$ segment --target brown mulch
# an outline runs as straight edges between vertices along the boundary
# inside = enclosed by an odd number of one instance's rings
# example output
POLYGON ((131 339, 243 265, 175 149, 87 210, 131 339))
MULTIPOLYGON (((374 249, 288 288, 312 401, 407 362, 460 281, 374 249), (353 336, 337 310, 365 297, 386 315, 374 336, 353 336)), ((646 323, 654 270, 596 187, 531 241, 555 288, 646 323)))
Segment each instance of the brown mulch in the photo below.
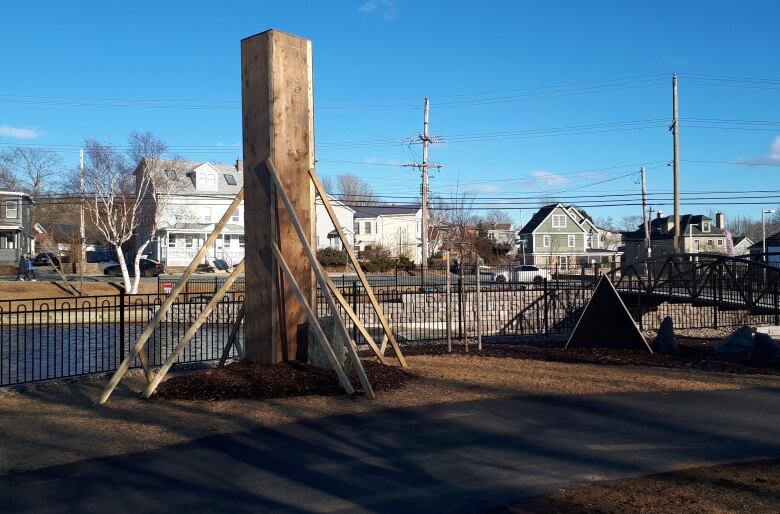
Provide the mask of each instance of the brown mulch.
MULTIPOLYGON (((335 371, 297 362, 282 363, 271 365, 243 362, 235 362, 220 368, 212 368, 171 377, 160 385, 153 397, 157 398, 187 400, 222 400, 242 398, 262 399, 312 395, 339 395, 344 393, 340 386, 335 371)), ((363 365, 370 383, 374 391, 380 391, 400 388, 414 375, 399 367, 382 365, 371 361, 363 361, 363 365)), ((350 378, 356 391, 361 390, 360 385, 353 371, 350 378)))
POLYGON ((645 513, 674 513, 678 514, 742 512, 780 512, 780 459, 695 468, 634 478, 615 480, 559 491, 550 495, 533 499, 495 511, 518 514, 545 513, 590 514, 603 513, 619 514, 640 512, 645 513))
MULTIPOLYGON (((601 348, 564 350, 562 342, 552 346, 547 343, 505 344, 483 343, 483 349, 478 351, 474 342, 470 342, 468 355, 537 360, 552 362, 644 366, 748 374, 780 375, 780 366, 774 365, 760 366, 746 362, 746 355, 717 353, 714 348, 720 339, 706 339, 681 338, 677 340, 679 353, 675 355, 667 355, 638 350, 618 350, 601 348)), ((434 342, 404 346, 402 350, 405 355, 443 355, 448 353, 446 344, 434 342)), ((464 346, 461 341, 453 342, 453 354, 466 354, 464 346)))

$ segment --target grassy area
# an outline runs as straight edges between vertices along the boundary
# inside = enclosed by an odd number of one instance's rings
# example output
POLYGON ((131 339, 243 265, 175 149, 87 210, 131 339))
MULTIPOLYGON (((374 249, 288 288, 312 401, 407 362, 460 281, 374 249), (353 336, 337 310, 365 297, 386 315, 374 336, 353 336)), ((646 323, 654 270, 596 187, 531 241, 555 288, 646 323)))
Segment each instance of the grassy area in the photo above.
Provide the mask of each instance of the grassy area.
MULTIPOLYGON (((0 301, 26 299, 70 297, 72 296, 60 282, 39 281, 35 282, 25 281, 2 281, 0 285, 0 301)), ((118 284, 104 282, 93 282, 85 281, 83 293, 87 296, 98 296, 119 294, 118 284)), ((157 293, 157 283, 143 283, 139 283, 139 293, 157 293)), ((79 282, 74 280, 73 285, 78 288, 79 282)))
POLYGON ((615 480, 560 491, 544 497, 532 499, 504 510, 509 513, 558 513, 581 514, 609 513, 613 514, 634 513, 674 513, 678 514, 744 512, 780 512, 780 459, 694 468, 634 478, 615 480))

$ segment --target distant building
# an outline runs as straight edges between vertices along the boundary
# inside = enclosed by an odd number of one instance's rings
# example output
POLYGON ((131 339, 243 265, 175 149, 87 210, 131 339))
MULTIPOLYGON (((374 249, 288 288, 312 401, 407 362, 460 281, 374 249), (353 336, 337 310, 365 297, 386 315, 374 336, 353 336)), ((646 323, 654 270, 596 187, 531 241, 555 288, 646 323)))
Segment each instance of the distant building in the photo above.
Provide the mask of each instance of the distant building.
MULTIPOLYGON (((342 244, 335 227, 329 216, 321 198, 317 195, 315 203, 316 249, 333 248, 339 250, 343 249, 342 244)), ((355 209, 328 195, 330 203, 342 229, 350 245, 354 246, 354 234, 353 230, 355 209)))
MULTIPOLYGON (((774 267, 780 267, 780 232, 778 232, 766 238, 766 251, 769 255, 763 260, 774 267)), ((763 241, 758 241, 749 248, 751 254, 762 254, 764 250, 764 245, 763 241)))
POLYGON ((422 214, 420 205, 391 205, 384 204, 373 206, 351 206, 354 211, 354 245, 359 257, 365 249, 372 246, 380 245, 390 251, 393 256, 404 256, 416 263, 422 262, 421 244, 422 230, 422 214))
POLYGON ((488 238, 492 240, 496 244, 500 244, 511 245, 515 244, 515 240, 517 235, 517 231, 514 227, 512 223, 489 223, 483 224, 483 228, 486 232, 488 238))
POLYGON ((31 221, 31 207, 33 203, 32 199, 27 193, 11 191, 0 191, 0 264, 16 264, 21 256, 34 252, 31 221))
POLYGON ((559 265, 591 264, 595 263, 608 264, 619 261, 621 253, 618 249, 620 239, 620 235, 597 226, 575 206, 567 206, 559 203, 545 206, 539 209, 519 232, 518 236, 521 243, 521 254, 527 263, 548 267, 559 265))
MULTIPOLYGON (((680 251, 684 253, 727 253, 726 241, 727 235, 725 231, 725 216, 721 213, 717 213, 715 221, 704 215, 695 215, 685 214, 680 216, 682 245, 680 251)), ((674 253, 674 216, 664 216, 660 211, 656 218, 650 221, 650 227, 651 253, 652 257, 661 257, 674 253)), ((639 225, 635 231, 623 232, 624 252, 624 263, 629 264, 646 258, 644 225, 639 225)))
POLYGON ((740 236, 733 238, 733 256, 742 256, 746 255, 750 253, 750 247, 755 243, 749 237, 745 236, 740 236))

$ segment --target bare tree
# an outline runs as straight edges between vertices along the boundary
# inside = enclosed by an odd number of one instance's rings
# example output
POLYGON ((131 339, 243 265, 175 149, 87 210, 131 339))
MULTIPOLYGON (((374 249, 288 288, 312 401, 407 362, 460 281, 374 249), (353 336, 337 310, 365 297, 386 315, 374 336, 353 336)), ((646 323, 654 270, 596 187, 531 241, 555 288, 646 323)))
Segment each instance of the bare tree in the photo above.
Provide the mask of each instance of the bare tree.
POLYGON ((5 169, 5 173, 10 174, 17 183, 17 187, 21 187, 24 191, 34 196, 47 193, 53 188, 56 182, 56 178, 62 174, 63 163, 59 155, 51 151, 37 148, 17 147, 4 152, 0 156, 1 167, 5 169))
POLYGON ((9 190, 18 190, 18 181, 11 171, 6 167, 0 159, 0 189, 9 190))
POLYGON ((498 209, 491 209, 486 212, 483 218, 485 222, 492 224, 511 224, 513 221, 510 215, 505 211, 498 209))
POLYGON ((326 193, 331 194, 331 195, 337 192, 337 187, 332 175, 318 175, 318 178, 322 186, 326 193))
POLYGON ((352 174, 339 174, 336 179, 336 191, 343 201, 347 203, 361 205, 372 205, 376 203, 376 197, 372 187, 368 182, 352 174))
POLYGON ((621 218, 621 225, 624 231, 634 231, 639 229, 643 222, 642 216, 638 215, 626 215, 621 218))
POLYGON ((172 182, 162 168, 163 164, 162 155, 167 149, 165 143, 149 132, 130 134, 127 152, 122 152, 112 146, 93 140, 86 140, 85 165, 85 183, 90 198, 85 203, 93 222, 106 241, 115 249, 122 274, 125 290, 129 293, 137 293, 140 276, 140 261, 144 251, 156 234, 171 192, 172 182), (133 260, 134 277, 130 278, 127 264, 122 247, 136 237, 135 254, 133 260), (138 229, 142 220, 147 229, 142 237, 138 237, 138 229))

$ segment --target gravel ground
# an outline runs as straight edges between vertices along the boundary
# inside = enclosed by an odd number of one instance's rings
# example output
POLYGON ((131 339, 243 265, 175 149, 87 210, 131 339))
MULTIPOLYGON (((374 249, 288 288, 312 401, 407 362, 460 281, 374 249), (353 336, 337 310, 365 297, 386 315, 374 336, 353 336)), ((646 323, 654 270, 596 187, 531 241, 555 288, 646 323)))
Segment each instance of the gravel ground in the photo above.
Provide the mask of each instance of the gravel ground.
POLYGON ((409 371, 415 377, 401 386, 378 392, 375 400, 369 401, 359 396, 301 396, 263 400, 235 399, 221 401, 143 400, 138 397, 144 385, 142 375, 135 374, 122 382, 106 405, 97 407, 92 404, 107 380, 103 377, 71 383, 46 383, 28 387, 22 392, 5 390, 0 400, 0 473, 34 469, 86 459, 154 449, 214 434, 236 433, 262 426, 276 426, 294 421, 396 408, 517 396, 603 394, 626 392, 715 390, 760 387, 780 388, 780 376, 745 375, 631 366, 609 366, 469 355, 416 355, 408 351, 409 371))
POLYGON ((495 512, 521 513, 614 514, 632 513, 663 514, 670 513, 683 514, 749 512, 758 513, 780 512, 780 459, 695 468, 635 478, 616 480, 560 491, 545 497, 533 499, 495 512))

